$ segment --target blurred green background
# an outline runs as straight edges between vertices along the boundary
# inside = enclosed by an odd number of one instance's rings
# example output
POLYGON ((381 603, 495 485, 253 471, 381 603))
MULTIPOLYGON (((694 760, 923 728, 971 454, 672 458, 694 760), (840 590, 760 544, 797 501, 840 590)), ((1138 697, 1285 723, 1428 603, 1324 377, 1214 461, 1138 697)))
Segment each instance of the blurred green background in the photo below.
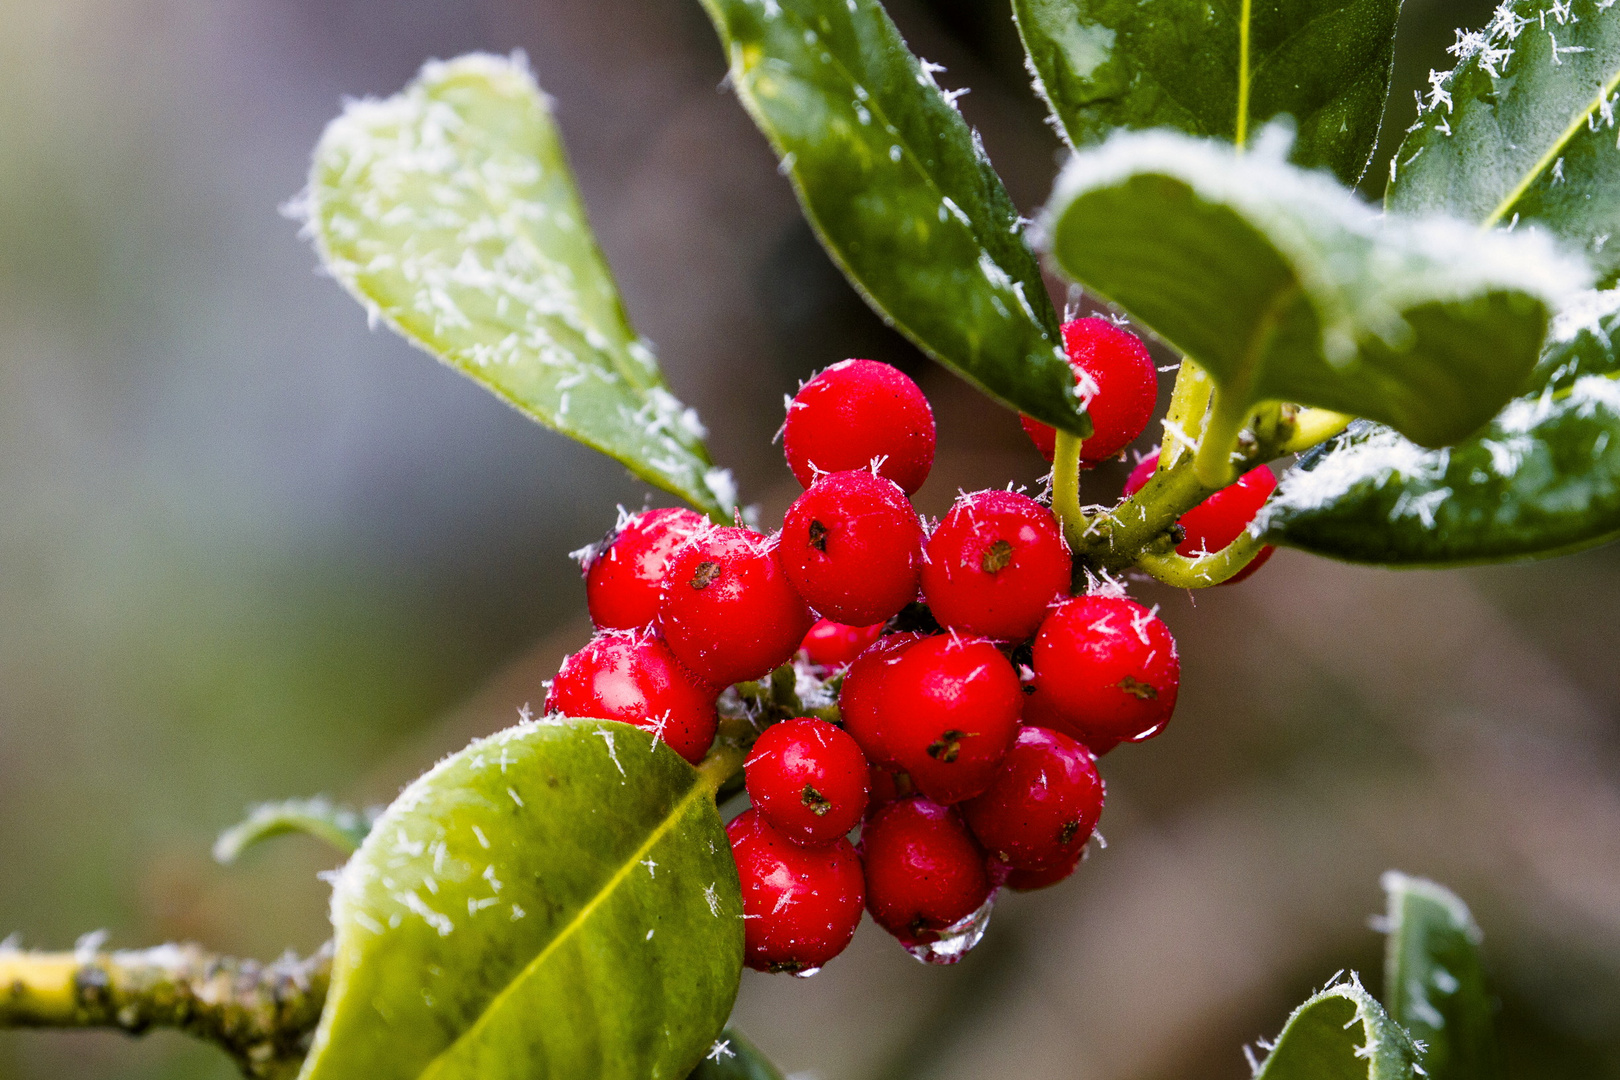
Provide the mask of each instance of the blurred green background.
MULTIPOLYGON (((105 926, 120 947, 180 937, 263 958, 324 939, 328 852, 288 839, 226 870, 208 860, 210 840, 256 799, 317 793, 376 802, 467 738, 506 724, 585 632, 582 591, 567 553, 648 495, 612 464, 531 425, 472 385, 365 324, 276 208, 300 189, 309 150, 344 96, 392 93, 430 56, 523 47, 557 104, 586 201, 637 325, 655 341, 675 389, 716 429, 711 445, 772 522, 796 489, 770 440, 797 380, 848 354, 892 360, 920 376, 940 416, 941 457, 919 503, 938 515, 958 488, 1035 481, 1043 466, 1016 426, 880 326, 820 253, 761 139, 726 92, 720 51, 693 0, 8 0, 0 12, 0 926, 44 948, 105 926)), ((747 976, 737 1018, 789 1070, 830 1080, 1018 1076, 1028 1080, 1156 1080, 1246 1077, 1240 1044, 1276 1033, 1292 1003, 1343 967, 1379 978, 1377 873, 1390 866, 1447 880, 1471 902, 1485 928, 1517 1077, 1620 1078, 1620 757, 1616 756, 1620 558, 1611 548, 1543 564, 1440 574, 1371 572, 1284 553, 1248 585, 1192 596, 1144 588, 1179 634, 1186 669, 1182 707, 1164 737, 1108 757, 1107 846, 1063 889, 1003 901, 983 946, 956 969, 922 969, 873 928, 814 981, 747 976)), ((1059 149, 1027 84, 1004 3, 984 0, 899 0, 892 10, 918 52, 942 63, 1026 213, 1047 195, 1059 149)), ((0 1078, 228 1078, 224 1056, 172 1036, 9 1033, 0 1038, 0 1078)), ((1388 134, 1398 138, 1429 68, 1447 66, 1453 26, 1485 19, 1481 0, 1408 0, 1388 134)), ((1099 501, 1123 480, 1117 467, 1086 481, 1099 501)))

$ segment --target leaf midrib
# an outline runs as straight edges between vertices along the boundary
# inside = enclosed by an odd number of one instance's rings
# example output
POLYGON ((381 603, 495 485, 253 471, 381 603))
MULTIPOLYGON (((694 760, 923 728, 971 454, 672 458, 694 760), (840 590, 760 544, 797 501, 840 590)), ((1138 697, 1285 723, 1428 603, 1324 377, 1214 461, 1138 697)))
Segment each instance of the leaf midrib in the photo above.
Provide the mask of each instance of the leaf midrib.
MULTIPOLYGON (((1527 173, 1481 224, 1484 229, 1494 228, 1502 219, 1566 150, 1569 144, 1578 134, 1581 128, 1588 126, 1591 116, 1598 112, 1602 104, 1620 85, 1620 64, 1605 82, 1586 108, 1576 114, 1559 138, 1535 163, 1527 173)), ((1473 62, 1478 65, 1477 57, 1473 62)))
POLYGON ((531 974, 540 969, 557 949, 591 918, 596 911, 675 825, 684 818, 694 799, 708 798, 709 789, 695 778, 692 786, 675 805, 667 816, 639 847, 614 873, 603 886, 536 955, 499 993, 492 997, 478 1019, 429 1062, 419 1075, 424 1080, 436 1074, 441 1064, 464 1042, 474 1037, 502 1005, 531 974))

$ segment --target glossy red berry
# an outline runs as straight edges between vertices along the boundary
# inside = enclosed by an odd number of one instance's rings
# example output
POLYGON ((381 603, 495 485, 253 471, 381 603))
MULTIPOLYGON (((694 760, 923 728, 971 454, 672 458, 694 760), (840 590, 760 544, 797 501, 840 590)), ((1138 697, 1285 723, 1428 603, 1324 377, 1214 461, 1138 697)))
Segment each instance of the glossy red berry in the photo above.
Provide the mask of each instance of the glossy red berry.
POLYGON ((802 974, 815 970, 842 952, 852 938, 859 923, 864 902, 864 884, 861 859, 848 840, 841 838, 819 848, 800 847, 772 828, 757 810, 749 809, 726 827, 740 880, 744 915, 745 963, 756 970, 802 974))
POLYGON ((876 814, 882 807, 903 797, 913 794, 909 780, 904 774, 896 774, 877 764, 871 764, 868 769, 869 787, 870 792, 866 812, 868 818, 876 814))
POLYGON ((670 648, 687 668, 716 687, 763 676, 793 656, 814 618, 790 583, 778 558, 777 541, 743 528, 716 527, 691 540, 678 551, 667 569, 659 612, 659 625, 670 648))
POLYGON ((983 905, 992 891, 983 853, 955 811, 919 796, 892 802, 875 814, 862 830, 861 848, 866 870, 866 905, 876 922, 909 946, 938 939, 943 931, 969 917, 983 905))
MULTIPOLYGON (((1277 480, 1268 466, 1260 465, 1248 471, 1234 483, 1216 492, 1184 514, 1177 522, 1187 534, 1177 546, 1176 551, 1187 558, 1222 550, 1238 538, 1254 519, 1277 486, 1277 480)), ((1136 466, 1128 478, 1124 490, 1126 496, 1132 495, 1143 487, 1157 469, 1159 454, 1155 451, 1136 466)), ((1255 573, 1270 557, 1276 548, 1268 545, 1241 571, 1221 584, 1234 584, 1255 573)))
POLYGON ((1031 870, 1003 869, 1003 885, 1008 889, 1021 892, 1034 891, 1050 887, 1066 879, 1073 874, 1085 857, 1086 849, 1083 844, 1069 859, 1046 868, 1031 870))
MULTIPOLYGON (((1072 321, 1063 325, 1063 335, 1070 366, 1075 371, 1077 383, 1089 378, 1096 388, 1087 408, 1094 430, 1093 435, 1082 442, 1081 466, 1093 466, 1114 457, 1142 434, 1151 418, 1157 395, 1157 372, 1151 356, 1140 338, 1107 319, 1092 317, 1072 321)), ((1055 435, 1053 428, 1025 416, 1022 421, 1027 434, 1049 463, 1054 457, 1055 435)))
POLYGON ((990 642, 945 634, 931 637, 908 648, 882 679, 878 704, 883 745, 924 796, 943 804, 955 803, 983 792, 990 784, 1017 731, 1022 696, 1016 672, 1000 651, 990 642))
POLYGON ((1040 727, 1023 726, 987 791, 961 805, 962 815, 985 850, 1010 869, 1036 870, 1068 864, 1089 840, 1103 808, 1104 789, 1091 752, 1067 735, 1040 727))
POLYGON ((914 631, 882 636, 853 662, 845 676, 839 692, 840 715, 845 731, 853 737, 871 762, 891 769, 899 767, 886 737, 887 731, 882 710, 882 685, 904 652, 927 637, 914 631))
POLYGON ((790 581, 807 603, 821 615, 849 624, 864 625, 886 621, 917 598, 924 536, 919 518, 903 491, 891 481, 864 469, 827 474, 814 482, 788 510, 782 527, 780 555, 790 581))
POLYGON ((697 765, 713 742, 717 726, 716 693, 684 669, 662 641, 648 632, 611 631, 598 634, 586 647, 567 658, 552 683, 546 701, 546 711, 571 717, 617 720, 649 730, 689 762, 697 765))
POLYGON ((591 552, 585 569, 587 602, 593 623, 600 629, 638 629, 652 624, 657 616, 661 587, 667 566, 677 547, 707 527, 707 518, 688 509, 670 508, 645 511, 631 516, 591 552))
POLYGON ((1036 636, 1033 648, 1034 686, 1043 702, 1042 719, 1100 753, 1118 742, 1138 742, 1159 733, 1173 712, 1179 687, 1180 669, 1174 641, 1166 625, 1151 611, 1124 597, 1092 595, 1072 599, 1054 608, 1036 636))
POLYGON ((1024 640, 1035 633, 1050 603, 1069 591, 1072 559, 1051 511, 1027 496, 1004 490, 988 490, 960 496, 928 540, 921 578, 923 591, 933 615, 945 628, 1004 641, 1024 640))
POLYGON ((876 467, 879 474, 899 485, 909 495, 918 491, 932 467, 935 445, 935 426, 931 408, 918 386, 898 368, 872 360, 852 359, 831 366, 807 382, 789 404, 784 429, 784 449, 789 467, 802 486, 809 487, 821 474, 876 467))
POLYGON ((849 833, 863 818, 869 797, 868 762, 854 739, 834 725, 812 717, 783 721, 768 728, 756 742, 745 763, 745 780, 750 801, 776 830, 801 845, 819 847, 849 833))
POLYGON ((825 668, 837 668, 851 664, 865 649, 878 639, 885 624, 879 623, 867 626, 852 626, 821 618, 813 625, 800 644, 808 663, 825 668))

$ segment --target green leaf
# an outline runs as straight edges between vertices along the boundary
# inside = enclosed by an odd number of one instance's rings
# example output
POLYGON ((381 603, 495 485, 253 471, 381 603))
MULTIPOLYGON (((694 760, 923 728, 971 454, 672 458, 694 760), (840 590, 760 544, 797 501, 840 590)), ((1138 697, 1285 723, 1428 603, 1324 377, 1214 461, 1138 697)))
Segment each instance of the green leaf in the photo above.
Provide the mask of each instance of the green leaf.
POLYGON ((1391 1017, 1403 1026, 1417 1044, 1423 1045, 1422 1063, 1429 1080, 1496 1080, 1503 1075, 1495 1029, 1495 1006, 1487 989, 1478 951, 1481 935, 1465 904, 1450 891, 1430 881, 1390 871, 1381 879, 1388 898, 1385 986, 1385 1003, 1391 1017))
POLYGON ((783 1080, 783 1075, 767 1057, 734 1027, 728 1026, 703 1060, 691 1074, 690 1080, 783 1080))
POLYGON ((1352 974, 1349 982, 1335 985, 1311 997, 1294 1011, 1256 1075, 1254 1080, 1414 1080, 1418 1052, 1410 1039, 1352 974))
POLYGON ((471 54, 450 62, 430 62, 415 81, 390 99, 356 101, 328 126, 316 150, 304 210, 324 266, 377 319, 535 420, 610 455, 653 484, 723 518, 734 500, 729 475, 710 466, 699 420, 667 391, 648 343, 632 331, 612 277, 593 237, 546 100, 521 60, 471 54))
POLYGON ((934 80, 934 70, 911 54, 878 0, 702 0, 727 51, 733 88, 782 161, 808 219, 830 254, 877 312, 929 354, 991 395, 1028 415, 1083 436, 1089 432, 1059 340, 1059 325, 1015 209, 976 136, 934 80))
POLYGON ((323 797, 260 804, 253 808, 246 819, 222 833, 213 847, 214 859, 223 864, 233 863, 245 850, 271 837, 291 833, 302 833, 322 839, 346 855, 353 854, 370 830, 379 810, 362 812, 334 805, 323 797))
POLYGON ((1602 293, 1562 315, 1536 374, 1541 387, 1513 401, 1484 431, 1446 450, 1426 450, 1379 425, 1358 424, 1305 457, 1284 479, 1261 519, 1267 540, 1350 561, 1409 566, 1444 566, 1550 556, 1601 543, 1620 535, 1620 358, 1612 339, 1620 330, 1620 292, 1602 293))
POLYGON ((722 1028, 736 994, 742 961, 743 928, 736 872, 711 789, 693 768, 642 730, 610 721, 581 720, 521 725, 468 746, 410 785, 383 816, 337 880, 332 907, 336 942, 332 987, 302 1080, 533 1080, 587 1077, 603 1080, 680 1080, 697 1064, 722 1028))
POLYGON ((1292 401, 1383 421, 1424 446, 1448 445, 1478 429, 1520 389, 1538 356, 1551 310, 1584 281, 1582 268, 1558 257, 1544 237, 1486 233, 1447 219, 1385 219, 1324 176, 1287 165, 1280 140, 1269 136, 1244 157, 1215 142, 1158 132, 1117 134, 1101 149, 1078 154, 1064 171, 1042 225, 1050 248, 1065 273, 1123 309, 1203 367, 1216 383, 1215 401, 1198 462, 1202 480, 1223 483, 1231 469, 1226 459, 1251 408, 1266 401, 1292 401))
POLYGON ((1620 167, 1620 134, 1615 123, 1616 90, 1620 87, 1620 10, 1607 0, 1520 0, 1502 5, 1484 29, 1460 35, 1452 51, 1460 60, 1452 72, 1431 74, 1431 91, 1421 103, 1419 118, 1392 161, 1387 200, 1390 209, 1406 212, 1442 212, 1489 224, 1536 224, 1589 255, 1605 285, 1620 275, 1620 187, 1613 179, 1620 167))
POLYGON ((1348 185, 1358 182, 1371 160, 1389 89, 1400 0, 1277 0, 1259 5, 1180 0, 1013 0, 1013 10, 1037 85, 1071 144, 1079 148, 1100 142, 1117 128, 1144 129, 1161 126, 1242 144, 1270 120, 1290 116, 1299 131, 1292 159, 1301 166, 1329 168, 1348 185))

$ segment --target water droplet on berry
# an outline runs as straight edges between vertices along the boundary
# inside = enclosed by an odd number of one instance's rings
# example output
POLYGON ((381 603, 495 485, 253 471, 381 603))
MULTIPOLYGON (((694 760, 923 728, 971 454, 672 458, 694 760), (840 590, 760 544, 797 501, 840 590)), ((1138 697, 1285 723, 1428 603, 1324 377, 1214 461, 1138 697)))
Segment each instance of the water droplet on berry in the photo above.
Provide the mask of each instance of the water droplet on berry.
POLYGON ((807 967, 791 972, 793 977, 801 979, 807 979, 813 977, 823 969, 819 966, 807 967))
POLYGON ((987 929, 996 895, 993 891, 980 907, 967 916, 944 929, 936 940, 925 943, 912 944, 904 946, 911 955, 922 963, 936 965, 950 965, 958 962, 981 941, 987 929))

